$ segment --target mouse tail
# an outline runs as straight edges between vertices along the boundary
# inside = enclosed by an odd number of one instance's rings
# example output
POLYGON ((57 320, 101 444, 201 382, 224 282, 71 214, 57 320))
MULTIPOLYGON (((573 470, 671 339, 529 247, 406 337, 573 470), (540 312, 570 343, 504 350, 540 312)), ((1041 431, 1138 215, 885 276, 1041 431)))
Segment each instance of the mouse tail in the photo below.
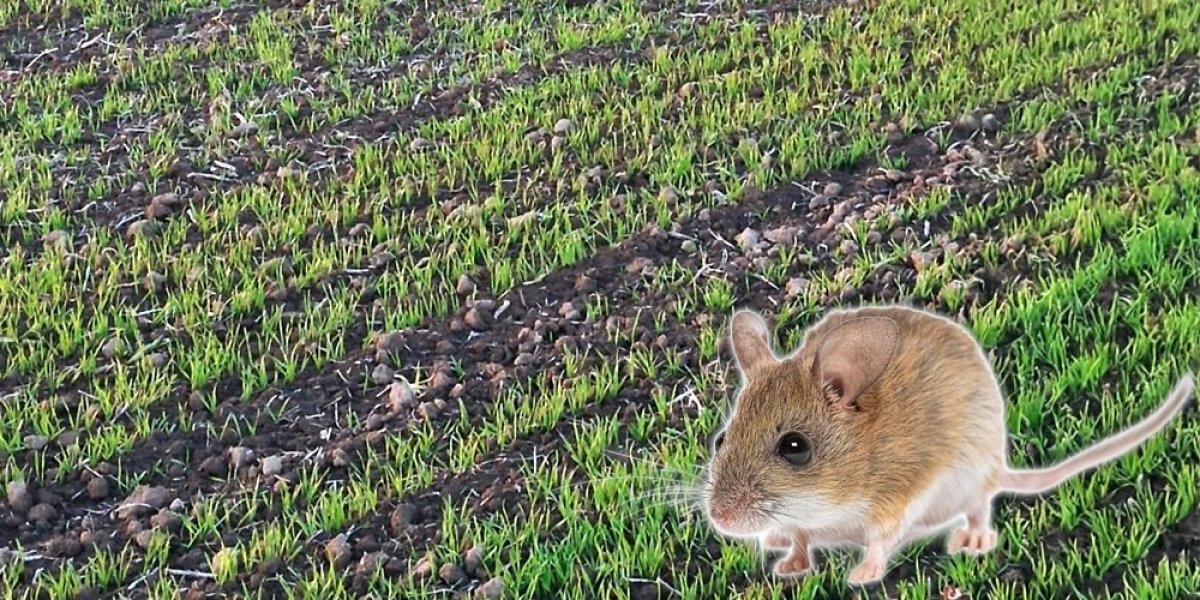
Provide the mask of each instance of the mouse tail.
POLYGON ((1118 433, 1051 467, 1032 469, 1006 469, 1000 477, 998 490, 1020 494, 1038 494, 1054 488, 1074 475, 1115 459, 1129 452, 1160 431, 1190 399, 1195 387, 1193 375, 1189 372, 1183 375, 1165 401, 1151 414, 1136 424, 1118 433))

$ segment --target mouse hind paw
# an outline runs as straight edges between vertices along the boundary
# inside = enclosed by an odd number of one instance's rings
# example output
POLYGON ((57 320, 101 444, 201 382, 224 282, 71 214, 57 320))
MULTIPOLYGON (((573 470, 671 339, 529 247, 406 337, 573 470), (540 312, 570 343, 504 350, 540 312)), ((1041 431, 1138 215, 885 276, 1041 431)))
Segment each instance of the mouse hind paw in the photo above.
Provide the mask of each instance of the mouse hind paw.
POLYGON ((959 529, 953 532, 948 540, 947 547, 948 552, 952 553, 964 551, 970 554, 980 555, 989 552, 994 549, 997 543, 998 536, 996 530, 989 528, 979 529, 959 529))

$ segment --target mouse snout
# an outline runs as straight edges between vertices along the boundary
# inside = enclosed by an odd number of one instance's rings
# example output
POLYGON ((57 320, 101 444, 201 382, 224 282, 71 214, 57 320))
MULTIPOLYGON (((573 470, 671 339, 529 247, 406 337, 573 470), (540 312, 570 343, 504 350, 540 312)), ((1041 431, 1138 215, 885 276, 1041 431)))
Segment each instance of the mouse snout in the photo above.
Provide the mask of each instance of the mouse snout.
POLYGON ((708 514, 714 525, 720 530, 726 533, 736 535, 749 535, 757 533, 761 526, 761 513, 758 509, 759 497, 748 487, 710 495, 707 504, 708 514))

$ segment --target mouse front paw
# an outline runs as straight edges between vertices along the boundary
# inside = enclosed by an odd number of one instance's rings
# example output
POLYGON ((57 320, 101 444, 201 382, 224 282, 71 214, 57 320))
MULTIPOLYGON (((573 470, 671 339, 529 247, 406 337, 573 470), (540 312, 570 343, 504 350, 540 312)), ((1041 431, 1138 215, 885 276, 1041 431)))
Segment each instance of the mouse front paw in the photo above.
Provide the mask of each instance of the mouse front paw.
POLYGON ((811 559, 807 550, 796 548, 785 557, 778 560, 774 566, 774 572, 777 576, 784 577, 794 577, 808 572, 812 567, 811 559))
POLYGON ((848 577, 847 582, 852 585, 864 585, 881 580, 886 569, 886 563, 874 561, 863 561, 851 571, 848 577))

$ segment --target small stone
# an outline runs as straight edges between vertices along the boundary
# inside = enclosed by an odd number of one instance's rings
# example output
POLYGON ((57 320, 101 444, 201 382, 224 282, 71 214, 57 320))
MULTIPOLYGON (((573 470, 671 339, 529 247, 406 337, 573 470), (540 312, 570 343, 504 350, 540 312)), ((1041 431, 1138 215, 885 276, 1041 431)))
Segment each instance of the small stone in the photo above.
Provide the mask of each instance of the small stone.
POLYGON ((344 533, 339 535, 328 541, 325 546, 325 552, 327 557, 336 569, 343 568, 349 564, 351 557, 351 549, 344 533))
POLYGON ((565 134, 573 128, 574 124, 570 119, 562 118, 557 121, 554 126, 553 129, 554 134, 559 135, 565 134))
POLYGON ((1025 581, 1026 577, 1022 569, 1019 565, 1010 563, 1000 570, 999 576, 1000 580, 1009 583, 1015 583, 1019 584, 1025 581))
POLYGON ((372 413, 367 418, 364 424, 366 430, 368 431, 375 432, 383 427, 387 420, 386 416, 376 413, 372 413))
POLYGON ((101 354, 106 358, 110 360, 126 352, 126 346, 124 342, 121 338, 111 338, 101 346, 101 354))
POLYGON ((456 289, 457 293, 464 296, 474 293, 476 289, 476 285, 472 279, 466 274, 462 274, 457 281, 456 289))
POLYGON ((640 256, 632 259, 626 267, 627 273, 645 275, 654 267, 654 261, 648 257, 640 256))
POLYGON ((53 506, 45 503, 39 503, 28 509, 27 518, 30 522, 45 523, 51 521, 56 517, 57 513, 53 506))
POLYGON ((411 504, 401 503, 393 510, 389 521, 392 532, 397 535, 404 531, 412 522, 415 515, 415 509, 411 504))
POLYGON ((435 143, 425 138, 417 137, 410 142, 408 146, 409 151, 414 152, 422 152, 436 147, 435 143))
POLYGON ((24 481, 11 481, 7 487, 7 501, 11 509, 15 512, 20 513, 24 513, 30 509, 32 505, 32 495, 29 491, 28 486, 24 481))
POLYGON ((989 132, 998 132, 1001 128, 1001 123, 994 113, 986 113, 981 120, 981 124, 984 129, 989 132))
POLYGON ((280 456, 271 456, 262 459, 261 464, 261 469, 263 477, 274 477, 283 472, 283 458, 280 456))
POLYGON ((417 415, 424 419, 435 419, 439 411, 435 403, 431 402, 423 402, 417 407, 417 415))
POLYGON ((385 552, 368 552, 363 555, 359 561, 355 569, 355 577, 361 579, 369 578, 373 574, 383 568, 390 558, 385 552))
POLYGON ((375 253, 371 256, 370 261, 371 266, 378 268, 385 266, 395 260, 395 256, 392 252, 384 250, 375 253))
POLYGON ((49 438, 45 436, 31 434, 24 437, 23 442, 26 448, 33 451, 39 451, 45 448, 49 443, 49 438))
POLYGON ((342 448, 335 448, 331 454, 331 461, 334 467, 339 468, 345 468, 351 464, 351 459, 349 454, 342 448))
POLYGON ((919 273, 925 270, 933 260, 932 255, 925 252, 915 251, 910 254, 910 260, 914 269, 919 273))
POLYGON ((452 563, 445 563, 439 568, 438 573, 440 579, 445 583, 452 586, 460 583, 468 579, 464 570, 456 564, 452 563))
POLYGON ((481 576, 484 557, 483 549, 479 545, 474 545, 464 554, 464 566, 467 573, 474 577, 481 576))
POLYGON ((822 194, 818 194, 811 199, 808 206, 811 210, 815 210, 827 207, 831 204, 831 200, 830 196, 822 194))
POLYGON ((572 302, 565 302, 559 307, 558 314, 565 319, 569 321, 573 321, 582 317, 582 311, 576 308, 572 302))
MULTIPOLYGON (((53 492, 47 488, 43 488, 38 490, 35 496, 37 503, 43 503, 53 505, 61 504, 63 500, 62 496, 53 492)), ((52 475, 48 475, 48 478, 53 479, 52 475)))
POLYGON ((946 586, 942 588, 940 595, 942 600, 961 600, 964 596, 962 590, 955 586, 946 586))
POLYGON ((399 331, 395 331, 379 335, 376 341, 376 349, 388 352, 396 352, 404 348, 405 342, 403 333, 399 331))
POLYGON ((475 589, 474 596, 476 599, 487 600, 498 600, 503 597, 506 590, 505 582, 501 577, 494 577, 475 589))
POLYGON ((755 249, 761 241, 761 236, 758 231, 750 228, 746 228, 739 234, 735 238, 735 240, 744 252, 749 252, 755 249))
POLYGON ((59 535, 49 541, 46 548, 49 555, 61 558, 69 558, 78 555, 82 550, 82 545, 79 539, 73 536, 59 535))
POLYGON ((427 579, 433 574, 434 568, 433 559, 427 555, 417 561, 415 565, 411 568, 410 574, 413 579, 417 581, 422 581, 427 579))
POLYGON ((797 239, 799 231, 797 227, 789 227, 786 226, 764 231, 762 236, 767 240, 775 244, 787 245, 791 245, 795 243, 797 239))
POLYGON ((236 469, 247 466, 254 459, 254 454, 252 450, 245 447, 237 446, 229 449, 228 452, 229 465, 236 469))
POLYGON ((198 469, 205 474, 215 476, 224 475, 227 471, 227 463, 224 455, 220 454, 209 457, 201 462, 198 469))
POLYGON ((680 247, 682 251, 689 254, 693 254, 699 251, 699 246, 697 242, 689 239, 682 242, 680 247))
POLYGON ((825 187, 823 191, 823 195, 831 198, 836 197, 843 191, 843 187, 840 183, 834 182, 829 182, 825 187))
POLYGON ((852 254, 858 251, 859 248, 857 243, 853 240, 847 239, 843 240, 839 248, 842 254, 852 254))
POLYGON ((143 283, 146 290, 152 293, 156 293, 161 291, 167 280, 166 276, 160 273, 151 270, 146 276, 143 283))
POLYGON ((186 506, 185 502, 181 498, 176 498, 172 500, 168 507, 171 510, 177 513, 181 513, 185 510, 186 506))
POLYGON ((231 129, 228 135, 231 138, 243 138, 252 135, 258 131, 258 126, 254 121, 246 120, 231 129))
POLYGON ((171 532, 177 532, 182 526, 183 520, 180 514, 168 509, 163 509, 150 518, 150 524, 152 528, 165 530, 171 532))
POLYGON ((371 377, 373 382, 378 385, 383 385, 393 380, 396 372, 389 366, 385 364, 379 364, 372 370, 371 377))
POLYGON ((676 204, 679 196, 677 191, 672 186, 667 186, 662 188, 661 188, 658 197, 660 202, 661 202, 668 206, 672 206, 676 204))
POLYGON ((688 98, 692 96, 696 93, 697 88, 697 84, 694 82, 685 82, 678 90, 678 95, 683 98, 688 98))
POLYGON ((42 236, 41 240, 46 247, 55 247, 59 249, 65 249, 70 245, 71 239, 69 233, 62 229, 51 231, 42 236))
POLYGON ((132 239, 140 237, 147 237, 157 233, 157 226, 154 221, 146 219, 140 219, 131 223, 127 228, 125 234, 127 238, 132 239))
POLYGON ((467 312, 463 318, 463 322, 469 327, 477 331, 484 331, 490 327, 492 318, 487 312, 479 310, 478 307, 472 307, 467 312))
POLYGON ((134 541, 137 546, 143 549, 148 549, 154 540, 155 532, 152 530, 147 529, 139 532, 134 535, 134 541))
POLYGON ((802 294, 807 290, 809 283, 807 279, 800 277, 795 277, 788 280, 785 287, 785 293, 788 298, 793 298, 802 294))
POLYGON ((510 217, 506 220, 508 227, 513 229, 518 228, 527 223, 532 222, 538 217, 538 212, 535 210, 531 210, 521 214, 510 217))
POLYGON ((94 500, 102 500, 106 498, 110 495, 110 485, 108 479, 102 475, 91 479, 87 484, 86 491, 89 497, 94 500))
POLYGON ((273 278, 280 278, 289 276, 294 272, 291 259, 286 256, 277 256, 264 261, 257 267, 256 271, 258 274, 273 278))
POLYGON ((966 114, 959 119, 957 123, 958 128, 965 132, 970 133, 977 132, 981 127, 980 119, 972 114, 966 114))
POLYGON ((182 202, 179 196, 173 193, 165 193, 154 197, 145 210, 144 214, 146 219, 152 221, 164 218, 174 213, 180 206, 182 202))
POLYGON ((437 370, 430 378, 427 384, 427 389, 431 390, 440 391, 447 389, 453 385, 454 381, 447 371, 437 370))
POLYGON ((545 138, 548 133, 545 128, 540 128, 526 134, 525 138, 529 143, 538 144, 544 141, 545 138))
POLYGON ((1034 139, 1035 149, 1035 158, 1041 160, 1046 158, 1051 155, 1052 151, 1048 144, 1049 130, 1047 129, 1042 129, 1036 134, 1034 139))
POLYGON ((160 352, 156 352, 148 355, 148 361, 152 368, 160 369, 168 363, 168 356, 164 353, 160 352))
POLYGON ((137 518, 153 513, 168 503, 171 499, 171 492, 162 486, 137 486, 117 510, 117 516, 122 519, 137 518))
POLYGON ((151 203, 156 204, 160 204, 169 207, 174 208, 180 205, 182 201, 179 195, 172 192, 166 192, 155 196, 152 198, 151 203))
MULTIPOLYGON (((483 210, 482 206, 471 204, 464 204, 454 208, 447 215, 447 220, 463 220, 470 221, 478 218, 483 214, 483 210)), ((453 251, 448 251, 448 253, 453 254, 453 251)))
POLYGON ((597 289, 597 284, 594 279, 585 274, 580 274, 576 279, 574 287, 577 293, 586 294, 593 292, 597 289))
POLYGON ((413 405, 415 401, 415 394, 407 381, 400 380, 393 382, 390 388, 388 402, 389 408, 393 413, 397 413, 407 409, 413 405))

